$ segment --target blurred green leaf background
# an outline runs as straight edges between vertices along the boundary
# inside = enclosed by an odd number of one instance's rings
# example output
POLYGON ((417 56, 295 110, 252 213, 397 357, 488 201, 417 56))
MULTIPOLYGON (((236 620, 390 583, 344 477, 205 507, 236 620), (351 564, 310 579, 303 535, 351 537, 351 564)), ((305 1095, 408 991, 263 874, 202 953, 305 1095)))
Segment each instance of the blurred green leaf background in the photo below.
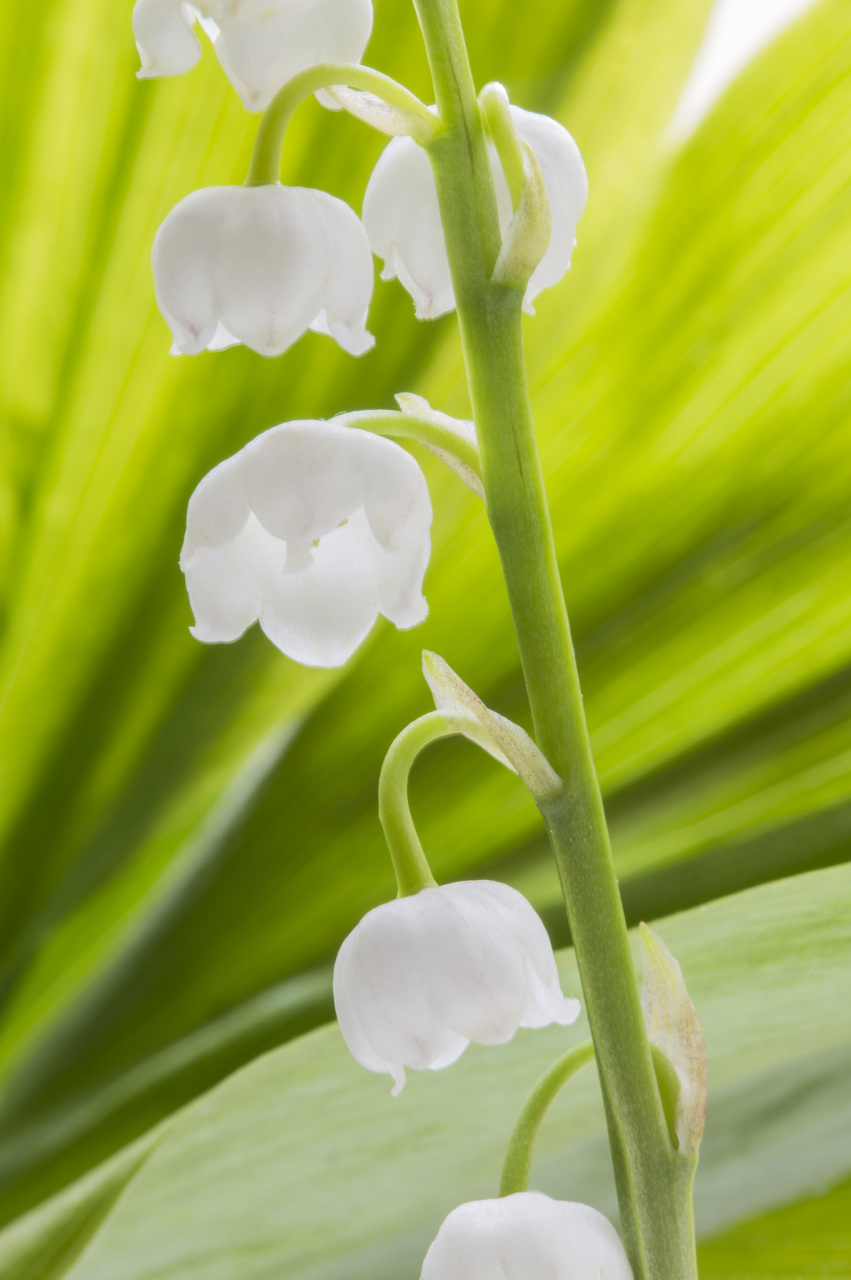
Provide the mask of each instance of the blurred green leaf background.
MULTIPOLYGON (((296 668, 255 631, 233 647, 196 645, 177 561, 187 498, 207 469, 274 422, 391 404, 395 391, 417 391, 446 412, 468 412, 454 319, 419 325, 398 285, 377 285, 370 321, 377 348, 357 361, 313 333, 277 361, 241 349, 175 360, 153 298, 148 251, 169 208, 195 187, 243 180, 255 128, 209 51, 189 76, 139 84, 127 0, 46 0, 0 9, 0 349, 2 364, 0 516, 0 1215, 0 1278, 291 1277, 349 1280, 413 1277, 450 1194, 491 1194, 513 1112, 564 1033, 520 1036, 508 1050, 473 1050, 452 1072, 412 1080, 398 1105, 344 1057, 330 1021, 330 963, 345 932, 394 889, 376 812, 377 771, 393 735, 430 705, 418 653, 436 649, 491 706, 528 724, 507 603, 481 505, 423 452, 436 512, 427 624, 404 635, 383 624, 342 672, 296 668)), ((706 1278, 849 1276, 851 885, 845 866, 851 852, 851 601, 849 597, 851 394, 851 12, 845 0, 820 0, 751 63, 689 137, 669 128, 706 25, 710 0, 461 0, 477 80, 502 79, 517 103, 557 115, 579 141, 592 189, 569 279, 542 299, 525 332, 533 400, 592 734, 629 921, 655 919, 680 958, 708 1030, 712 1097, 696 1200, 706 1278)), ((520 785, 465 743, 432 748, 412 778, 413 808, 438 878, 497 875, 529 894, 561 947, 570 943, 539 819, 520 785)), ((382 142, 359 125, 307 103, 287 135, 284 180, 331 190, 357 208, 382 142)), ((614 1208, 592 1072, 566 1102, 540 1165, 549 1190, 614 1208)), ((409 0, 378 0, 368 61, 429 97, 427 70, 409 0)))

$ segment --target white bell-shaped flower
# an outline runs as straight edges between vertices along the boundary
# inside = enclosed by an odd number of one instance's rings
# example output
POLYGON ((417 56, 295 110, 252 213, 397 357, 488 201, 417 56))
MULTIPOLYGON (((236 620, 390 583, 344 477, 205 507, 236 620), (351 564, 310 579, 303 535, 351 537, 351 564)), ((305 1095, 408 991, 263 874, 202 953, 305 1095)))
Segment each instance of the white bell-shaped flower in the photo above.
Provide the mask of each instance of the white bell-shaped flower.
POLYGON ((157 231, 151 253, 157 303, 173 334, 172 354, 194 354, 206 348, 214 350, 241 343, 266 356, 280 355, 309 328, 333 336, 342 348, 354 355, 362 354, 375 342, 364 326, 373 288, 372 259, 364 228, 354 211, 342 201, 320 190, 271 184, 254 187, 230 186, 207 188, 192 193, 175 206, 157 231))
MULTIPOLYGON (((385 148, 369 181, 364 198, 363 219, 372 249, 384 261, 383 280, 397 277, 414 300, 417 318, 432 319, 454 308, 455 301, 433 174, 426 152, 408 137, 397 137, 385 148)), ((541 291, 559 282, 569 268, 577 225, 587 198, 587 175, 578 149, 571 135, 554 119, 511 106, 511 112, 518 137, 530 146, 540 166, 550 205, 552 229, 548 248, 529 281, 524 298, 524 309, 533 314, 533 301, 541 291)), ((500 226, 503 236, 512 217, 512 202, 495 146, 488 144, 495 185, 500 226)))
POLYGON ((605 1216, 585 1204, 555 1200, 538 1192, 521 1192, 498 1199, 469 1202, 453 1210, 444 1221, 428 1251, 422 1267, 421 1280, 531 1280, 633 1280, 633 1272, 618 1233, 605 1216))
POLYGON ((324 62, 359 62, 368 41, 372 23, 372 0, 136 0, 133 12, 133 30, 141 60, 140 78, 180 74, 192 68, 201 56, 201 47, 193 29, 197 21, 212 39, 222 68, 250 111, 264 110, 276 91, 299 72, 324 62))
POLYGON ((405 1067, 439 1069, 455 1061, 471 1041, 492 1045, 508 1042, 519 1027, 541 1027, 554 1022, 567 1026, 579 1016, 579 1002, 562 995, 552 948, 544 925, 528 901, 514 889, 496 881, 469 881, 428 888, 370 910, 342 944, 334 969, 334 999, 341 1031, 354 1058, 366 1068, 393 1076, 395 1096, 405 1084, 405 1067))
POLYGON ((297 661, 310 666, 335 667, 342 665, 367 635, 380 612, 402 629, 423 622, 428 610, 421 588, 430 550, 431 507, 426 480, 413 457, 388 439, 326 421, 295 421, 269 429, 207 474, 189 500, 186 535, 180 558, 195 619, 194 636, 207 643, 234 642, 255 620, 278 648, 297 661))

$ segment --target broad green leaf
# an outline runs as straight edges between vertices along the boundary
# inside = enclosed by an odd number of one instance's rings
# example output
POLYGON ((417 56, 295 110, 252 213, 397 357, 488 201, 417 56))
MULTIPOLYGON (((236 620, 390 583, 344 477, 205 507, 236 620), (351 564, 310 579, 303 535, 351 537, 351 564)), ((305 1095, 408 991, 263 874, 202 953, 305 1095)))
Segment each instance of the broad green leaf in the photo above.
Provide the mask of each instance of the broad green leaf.
POLYGON ((106 1219, 124 1189, 131 1181, 167 1130, 167 1124, 136 1142, 76 1183, 62 1196, 30 1214, 4 1233, 0 1272, 1 1280, 57 1280, 67 1272, 106 1219))
POLYGON ((698 1252, 701 1280, 784 1280, 793 1276, 798 1280, 810 1278, 846 1280, 851 1276, 851 1183, 844 1182, 825 1194, 762 1217, 736 1228, 705 1244, 698 1252))
MULTIPOLYGON (((390 403, 395 390, 416 389, 440 409, 466 414, 453 320, 418 327, 397 287, 380 287, 372 321, 377 352, 355 363, 317 336, 269 364, 240 351, 174 363, 151 294, 146 246, 169 205, 197 184, 240 179, 252 130, 209 54, 190 78, 138 86, 126 12, 101 0, 53 0, 39 24, 19 5, 0 18, 12 74, 3 82, 0 121, 12 121, 16 185, 0 195, 4 288, 1 312, 9 466, 7 620, 2 644, 5 859, 0 876, 7 1010, 0 1042, 6 1086, 6 1215, 30 1204, 267 1045, 322 1016, 321 968, 359 913, 393 891, 374 806, 382 752, 406 721, 430 707, 418 668, 421 647, 438 650, 490 705, 517 722, 526 716, 506 605, 483 515, 459 485, 425 460, 438 515, 428 625, 406 637, 383 629, 338 678, 293 669, 256 635, 227 650, 202 650, 185 635, 188 613, 175 561, 187 493, 210 465, 279 418, 390 403), (316 990, 285 985, 319 966, 316 990), (291 1012, 267 1019, 262 992, 291 1012), (16 102, 39 104, 16 129, 16 102)), ((743 76, 684 148, 664 136, 708 7, 694 0, 552 5, 533 23, 522 5, 464 5, 478 79, 504 77, 516 101, 559 111, 588 158, 592 194, 569 281, 544 299, 526 331, 534 398, 589 713, 628 907, 649 918, 790 871, 847 858, 851 808, 843 720, 848 708, 847 323, 851 26, 846 5, 826 0, 743 76)), ((552 923, 563 919, 535 811, 519 785, 460 744, 424 759, 411 788, 426 847, 444 878, 492 865, 529 889, 552 923)), ((326 186, 357 204, 380 141, 310 105, 298 116, 286 160, 289 179, 326 186)), ((427 92, 415 21, 406 0, 378 5, 372 60, 427 92)), ((832 1133, 823 1123, 813 1161, 833 1159, 832 1133)), ((784 1097, 782 1067, 765 1085, 784 1097)))
MULTIPOLYGON (((276 796, 273 855, 260 872, 245 864, 209 947, 185 916, 199 909, 207 928, 210 874, 202 857, 198 877, 168 909, 172 866, 193 862, 197 826, 216 821, 211 806, 229 776, 237 778, 269 734, 288 734, 329 683, 291 668, 256 637, 230 652, 200 652, 184 633, 187 611, 174 561, 185 497, 204 469, 272 419, 386 401, 394 390, 411 385, 435 344, 458 351, 452 324, 416 326, 406 296, 384 289, 375 311, 382 358, 353 363, 312 337, 280 362, 263 363, 244 352, 176 364, 165 355, 166 334, 152 300, 146 247, 169 204, 195 185, 240 177, 252 129, 210 57, 186 80, 138 86, 127 16, 97 0, 78 5, 56 1, 54 25, 33 36, 46 80, 31 133, 32 162, 22 177, 4 313, 15 353, 6 397, 28 503, 13 531, 15 568, 0 666, 9 673, 0 736, 21 746, 8 756, 3 796, 9 831, 6 876, 0 883, 10 997, 6 1023, 7 1129, 14 1150, 38 1150, 25 1126, 57 1118, 57 1107, 86 1105, 93 1090, 281 977, 324 959, 350 918, 352 904, 379 893, 386 866, 373 833, 359 869, 348 847, 342 861, 356 881, 338 885, 336 907, 323 894, 342 863, 333 842, 297 831, 302 797, 320 799, 318 774, 295 806, 276 796), (89 71, 90 91, 63 120, 64 146, 54 159, 51 109, 71 96, 82 56, 89 71), (61 245, 63 307, 49 307, 50 333, 42 329, 61 245), (93 185, 102 204, 98 228, 87 217, 93 185), (299 871, 321 842, 325 861, 299 871), (26 314, 10 301, 27 286, 26 314), (139 978, 153 998, 128 991, 139 978), (227 983, 215 969, 226 957, 227 983), (31 350, 43 364, 35 378, 31 350), (179 936, 180 959, 168 951, 179 936)), ((576 95, 599 94, 599 78, 612 76, 611 46, 626 48, 632 76, 658 56, 658 73, 647 84, 646 151, 670 111, 698 40, 706 4, 685 4, 659 43, 659 5, 567 5, 546 24, 529 23, 507 2, 470 26, 473 63, 522 86, 531 106, 560 98, 586 50, 594 65, 576 95), (549 75, 555 47, 574 50, 558 57, 559 77, 549 75)), ((356 202, 379 145, 352 124, 304 107, 287 148, 291 179, 321 183, 356 202)), ((422 91, 424 66, 411 6, 398 3, 378 7, 373 60, 405 74, 422 91)), ((452 583, 455 536, 471 519, 464 495, 436 479, 439 544, 434 566, 437 617, 441 563, 452 583)), ((398 726, 389 687, 361 775, 373 786, 377 755, 398 726)), ((225 864, 242 858, 233 840, 216 856, 217 882, 226 883, 225 864)), ((373 679, 355 664, 347 684, 362 700, 373 679)), ((413 652, 402 643, 394 655, 394 670, 413 652)), ((628 160, 642 131, 633 127, 628 160)), ((334 808, 351 803, 335 791, 334 808)))
MULTIPOLYGON (((508 1047, 471 1047, 451 1070, 414 1074, 399 1099, 391 1099, 385 1080, 360 1069, 348 1055, 335 1025, 316 1032, 254 1062, 178 1116, 68 1274, 73 1280, 256 1277, 415 1277, 429 1241, 446 1212, 463 1200, 495 1193, 504 1146, 525 1093, 568 1040, 582 1040, 588 1027, 519 1033, 508 1047)), ((660 926, 666 943, 677 956, 702 1015, 710 1062, 710 1101, 697 1185, 697 1219, 704 1233, 812 1190, 820 1178, 840 1178, 851 1166, 851 1111, 846 1084, 851 1057, 851 1010, 845 997, 850 956, 851 868, 843 866, 765 886, 667 920, 660 926)), ((555 1195, 589 1201, 614 1213, 597 1080, 590 1070, 577 1076, 554 1104, 540 1135, 532 1185, 555 1195)), ((42 1211, 45 1246, 50 1242, 50 1214, 67 1223, 69 1191, 42 1211)), ((560 963, 564 989, 575 989, 577 972, 569 952, 560 963)), ((0 1235, 0 1262, 15 1231, 0 1235)))

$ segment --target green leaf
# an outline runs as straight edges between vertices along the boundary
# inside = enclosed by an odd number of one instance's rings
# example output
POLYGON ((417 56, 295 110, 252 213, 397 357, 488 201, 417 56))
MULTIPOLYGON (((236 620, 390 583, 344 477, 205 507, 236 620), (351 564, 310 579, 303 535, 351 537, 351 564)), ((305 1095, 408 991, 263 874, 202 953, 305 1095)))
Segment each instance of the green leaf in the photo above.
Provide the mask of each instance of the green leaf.
MULTIPOLYGON (((85 1109, 106 1086, 121 1093, 128 1073, 265 988, 326 959, 358 908, 380 896, 388 870, 372 808, 378 763, 409 705, 426 699, 411 657, 428 637, 392 638, 380 634, 343 678, 342 705, 328 704, 307 730, 318 743, 335 724, 331 756, 317 761, 305 740, 266 789, 270 808, 255 805, 259 826, 218 842, 213 860, 197 855, 199 832, 217 827, 217 801, 271 739, 285 740, 335 686, 334 677, 294 669, 256 635, 229 650, 203 651, 186 636, 188 612, 175 562, 186 498, 204 470, 274 420, 390 402, 391 393, 422 379, 431 354, 445 345, 457 370, 455 324, 416 325, 406 295, 382 287, 373 313, 381 354, 355 363, 313 335, 280 361, 263 362, 242 351, 175 362, 152 298, 147 246, 170 204, 196 186, 241 178, 253 129, 209 54, 189 77, 139 86, 127 14, 102 0, 53 0, 50 23, 35 25, 23 10, 3 17, 3 53, 11 67, 3 109, 20 161, 17 186, 5 201, 3 333, 9 376, 4 395, 10 441, 9 580, 1 655, 0 742, 11 748, 4 753, 0 887, 6 1014, 0 1041, 0 1066, 13 1104, 1 1122, 13 1151, 29 1151, 25 1169, 13 1158, 6 1167, 7 1215, 67 1176, 65 1163, 30 1139, 85 1109), (355 723, 362 727, 365 698, 372 702, 369 738, 335 756, 355 723), (173 867, 198 867, 172 903, 173 867), (334 783, 334 806, 327 805, 323 771, 334 783), (18 50, 31 51, 23 86, 18 50), (28 1186, 12 1184, 41 1160, 28 1186), (15 105, 35 104, 24 122, 15 105)), ((683 5, 660 43, 658 5, 560 5, 545 24, 529 23, 507 0, 470 25, 472 60, 507 81, 529 106, 555 102, 574 81, 577 103, 599 94, 617 49, 649 109, 622 157, 638 162, 637 137, 649 151, 686 74, 707 4, 683 5)), ((357 204, 380 144, 350 122, 305 106, 288 141, 289 178, 327 187, 357 204)), ((435 634, 457 634, 455 541, 460 529, 492 576, 493 557, 481 519, 473 525, 464 493, 429 469, 439 514, 432 577, 435 634)), ((397 0, 379 7, 371 57, 426 93, 425 65, 412 8, 397 0)), ((87 1151, 76 1137, 78 1168, 104 1152, 97 1142, 87 1151)), ((492 850, 457 849, 457 870, 492 850)), ((500 650, 511 651, 503 616, 500 650)))
POLYGON ((122 1192, 138 1172, 167 1130, 167 1125, 141 1139, 69 1188, 63 1196, 28 1215, 4 1233, 0 1270, 1 1280, 56 1280, 65 1275, 110 1214, 122 1192))
MULTIPOLYGON (((194 1104, 175 1120, 69 1273, 77 1280, 139 1280, 143 1277, 312 1277, 413 1277, 443 1216, 460 1201, 495 1194, 504 1147, 528 1089, 566 1043, 586 1037, 586 1026, 519 1033, 508 1047, 472 1047, 446 1072, 413 1074, 399 1100, 390 1099, 386 1081, 361 1069, 348 1055, 335 1025, 316 1032, 261 1058, 194 1104)), ((664 941, 678 956, 703 1018, 710 1060, 710 1104, 697 1193, 697 1220, 705 1234, 775 1202, 808 1193, 820 1178, 842 1176, 851 1166, 851 1107, 846 1086, 851 1054, 851 1010, 844 995, 851 956, 851 868, 842 867, 763 887, 664 921, 664 941), (821 1147, 819 1160, 808 1156, 808 1144, 821 1147)), ((532 1186, 555 1195, 589 1201, 615 1212, 597 1082, 591 1071, 579 1074, 555 1101, 539 1137, 532 1186)), ((51 1212, 64 1224, 70 1215, 67 1192, 42 1213, 47 1240, 51 1212)), ((559 958, 564 989, 576 989, 574 958, 569 953, 559 958)), ((9 1243, 24 1223, 0 1236, 0 1266, 9 1243)))
POLYGON ((706 1244, 699 1251, 700 1275, 705 1280, 782 1280, 788 1277, 846 1280, 851 1276, 851 1182, 845 1182, 823 1195, 757 1219, 737 1228, 706 1244))
MULTIPOLYGON (((0 680, 2 776, 0 1073, 10 1104, 0 1117, 4 1217, 31 1205, 255 1054, 326 1016, 325 967, 347 928, 393 888, 374 807, 379 762, 397 731, 430 706, 419 672, 419 650, 437 649, 497 712, 528 726, 510 622, 484 515, 461 486, 423 455, 437 511, 427 626, 405 637, 381 628, 344 673, 296 670, 255 634, 226 650, 194 645, 176 557, 187 496, 205 470, 275 420, 392 403, 394 392, 411 386, 439 409, 466 416, 454 321, 419 326, 397 286, 379 286, 371 319, 378 349, 355 363, 315 334, 274 363, 237 351, 173 362, 151 292, 147 247, 166 210, 194 186, 242 179, 253 129, 209 53, 189 77, 139 86, 126 9, 103 0, 53 0, 0 11, 0 125, 9 178, 0 195, 0 342, 4 351, 0 680)), ((514 101, 557 112, 578 138, 590 171, 591 195, 569 281, 543 298, 525 334, 558 545, 625 899, 632 918, 650 918, 779 876, 847 859, 851 829, 847 493, 851 158, 851 20, 840 0, 825 0, 751 67, 684 147, 664 135, 708 12, 702 0, 616 0, 546 6, 534 23, 523 5, 467 5, 475 73, 507 82, 514 101)), ((445 878, 493 870, 527 889, 565 941, 560 893, 534 808, 520 785, 461 744, 430 752, 412 780, 412 806, 436 872, 445 878)), ((288 176, 358 202, 381 141, 310 104, 301 109, 288 145, 288 176)), ((371 60, 428 94, 413 8, 405 0, 379 3, 371 60)), ((835 1087, 839 1068, 820 1057, 787 1084, 782 1049, 765 1065, 764 1096, 792 1114, 835 1087)), ((794 1176, 837 1167, 837 1132, 816 1110, 810 1155, 794 1176)), ((780 1121, 745 1089, 737 1123, 780 1134, 780 1121)), ((697 1184, 714 1197, 710 1129, 697 1184)))

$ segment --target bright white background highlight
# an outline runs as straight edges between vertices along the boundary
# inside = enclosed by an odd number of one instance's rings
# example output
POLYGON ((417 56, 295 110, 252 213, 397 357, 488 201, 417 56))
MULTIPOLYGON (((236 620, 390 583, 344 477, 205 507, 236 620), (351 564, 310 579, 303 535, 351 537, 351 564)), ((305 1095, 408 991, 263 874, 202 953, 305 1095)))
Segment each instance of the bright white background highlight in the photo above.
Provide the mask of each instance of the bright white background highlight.
POLYGON ((763 47, 789 23, 811 6, 814 0, 716 0, 702 44, 674 115, 671 128, 675 136, 684 137, 696 127, 732 80, 763 47))

